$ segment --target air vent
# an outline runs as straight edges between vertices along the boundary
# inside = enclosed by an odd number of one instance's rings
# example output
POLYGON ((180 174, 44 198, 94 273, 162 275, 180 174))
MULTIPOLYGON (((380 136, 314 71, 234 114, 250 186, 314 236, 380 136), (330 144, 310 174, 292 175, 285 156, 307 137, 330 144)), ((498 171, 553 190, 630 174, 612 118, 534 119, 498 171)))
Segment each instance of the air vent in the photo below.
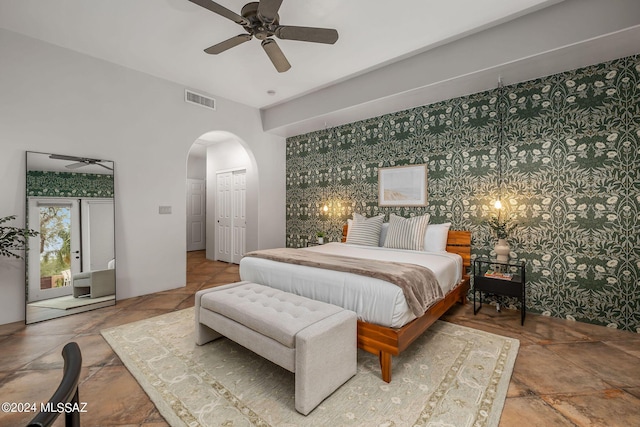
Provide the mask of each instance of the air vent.
POLYGON ((194 92, 189 90, 185 89, 185 102, 201 106, 212 110, 216 110, 216 103, 215 99, 194 92))

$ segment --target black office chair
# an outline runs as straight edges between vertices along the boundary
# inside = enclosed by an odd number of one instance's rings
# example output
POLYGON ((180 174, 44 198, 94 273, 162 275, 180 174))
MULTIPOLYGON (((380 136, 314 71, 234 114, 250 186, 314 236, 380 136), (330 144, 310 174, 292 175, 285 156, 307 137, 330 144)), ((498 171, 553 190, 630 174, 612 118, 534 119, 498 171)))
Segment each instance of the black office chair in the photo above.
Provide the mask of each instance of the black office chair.
POLYGON ((76 342, 70 342, 63 347, 62 354, 64 361, 63 376, 59 386, 52 396, 47 405, 50 410, 38 413, 27 426, 32 427, 42 427, 51 426, 55 421, 61 412, 65 412, 65 427, 80 427, 80 412, 76 410, 62 411, 56 410, 62 405, 62 409, 69 406, 66 404, 72 404, 71 408, 78 408, 79 403, 78 396, 78 384, 81 370, 82 358, 80 349, 76 342))

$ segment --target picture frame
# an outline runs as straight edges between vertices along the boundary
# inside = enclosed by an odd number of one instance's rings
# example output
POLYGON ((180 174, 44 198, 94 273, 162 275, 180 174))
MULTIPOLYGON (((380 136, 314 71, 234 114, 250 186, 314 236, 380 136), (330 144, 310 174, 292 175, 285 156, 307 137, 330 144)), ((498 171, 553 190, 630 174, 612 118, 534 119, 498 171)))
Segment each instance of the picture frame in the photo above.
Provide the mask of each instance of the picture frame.
POLYGON ((423 164, 421 165, 416 165, 380 168, 378 170, 379 206, 427 206, 427 165, 423 164))

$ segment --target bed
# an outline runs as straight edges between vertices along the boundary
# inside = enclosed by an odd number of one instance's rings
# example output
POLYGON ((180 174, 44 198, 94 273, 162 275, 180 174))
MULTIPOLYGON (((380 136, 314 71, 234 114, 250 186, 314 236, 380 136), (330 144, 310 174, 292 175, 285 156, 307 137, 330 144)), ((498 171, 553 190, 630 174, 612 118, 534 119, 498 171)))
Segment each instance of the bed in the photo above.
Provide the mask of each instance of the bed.
MULTIPOLYGON (((405 349, 456 302, 464 303, 469 289, 469 278, 471 233, 467 231, 449 231, 447 236, 446 252, 423 252, 399 250, 389 250, 377 247, 365 247, 343 243, 332 243, 300 249, 315 253, 326 253, 351 257, 413 263, 425 266, 432 270, 441 285, 444 296, 429 307, 423 315, 417 317, 408 306, 401 290, 395 285, 379 279, 348 273, 280 262, 256 257, 244 257, 240 263, 240 279, 250 281, 314 299, 334 304, 356 312, 358 316, 358 347, 379 357, 383 381, 391 382, 391 358, 405 349)), ((346 240, 347 228, 345 224, 342 242, 346 240)))

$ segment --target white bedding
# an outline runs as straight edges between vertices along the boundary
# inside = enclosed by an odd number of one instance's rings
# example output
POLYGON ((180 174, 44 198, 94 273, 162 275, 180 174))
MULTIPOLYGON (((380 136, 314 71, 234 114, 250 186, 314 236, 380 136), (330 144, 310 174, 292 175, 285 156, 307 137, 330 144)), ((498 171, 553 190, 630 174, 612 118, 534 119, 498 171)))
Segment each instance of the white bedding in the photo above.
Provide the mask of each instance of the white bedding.
MULTIPOLYGON (((278 262, 255 257, 244 257, 240 263, 240 279, 250 281, 314 299, 337 305, 356 312, 360 320, 397 329, 415 318, 406 302, 402 291, 398 286, 382 280, 349 273, 278 262)), ((352 245, 341 243, 330 243, 302 249, 310 251, 362 258, 410 263, 424 266, 432 270, 445 294, 451 290, 461 279, 462 259, 459 255, 446 252, 424 252, 352 245)))

